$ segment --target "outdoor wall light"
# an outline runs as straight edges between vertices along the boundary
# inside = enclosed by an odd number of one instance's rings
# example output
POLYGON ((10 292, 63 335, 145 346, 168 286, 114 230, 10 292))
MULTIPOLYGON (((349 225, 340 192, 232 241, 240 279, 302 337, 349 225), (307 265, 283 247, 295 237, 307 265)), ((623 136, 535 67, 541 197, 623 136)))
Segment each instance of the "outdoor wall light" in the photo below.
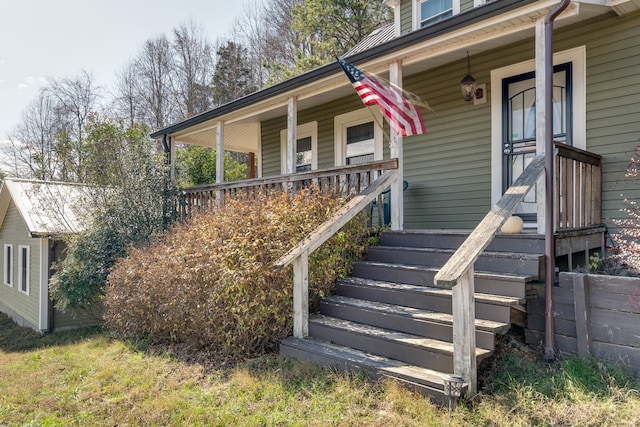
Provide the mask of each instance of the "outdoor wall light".
POLYGON ((470 65, 470 60, 468 50, 467 53, 467 74, 461 81, 461 90, 464 100, 469 104, 474 98, 476 90, 476 80, 471 76, 470 65))
POLYGON ((458 398, 461 396, 463 388, 466 383, 462 377, 458 375, 447 375, 443 377, 445 395, 447 396, 449 410, 451 411, 456 406, 458 398))

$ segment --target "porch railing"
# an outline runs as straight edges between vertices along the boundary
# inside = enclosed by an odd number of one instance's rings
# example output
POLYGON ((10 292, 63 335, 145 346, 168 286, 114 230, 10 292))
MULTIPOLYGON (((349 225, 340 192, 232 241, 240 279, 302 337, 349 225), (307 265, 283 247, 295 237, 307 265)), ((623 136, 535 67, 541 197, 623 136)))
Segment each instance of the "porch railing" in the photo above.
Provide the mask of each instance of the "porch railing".
POLYGON ((602 201, 601 196, 601 156, 561 143, 556 143, 555 180, 555 231, 563 231, 600 225, 602 201))
POLYGON ((189 187, 182 190, 182 198, 179 208, 180 218, 188 217, 193 211, 211 208, 228 197, 262 192, 272 189, 280 189, 291 191, 308 186, 313 184, 321 189, 327 189, 331 188, 339 191, 344 194, 357 194, 369 185, 385 171, 396 169, 398 164, 396 159, 391 159, 350 166, 336 167, 320 170, 262 178, 257 178, 232 182, 189 187))
POLYGON ((475 327, 474 264, 479 256, 493 239, 497 232, 543 173, 545 169, 545 156, 536 156, 519 177, 452 256, 435 276, 434 283, 438 286, 452 289, 453 338, 454 352, 454 373, 463 377, 468 386, 469 394, 475 394, 477 387, 477 379, 475 327))

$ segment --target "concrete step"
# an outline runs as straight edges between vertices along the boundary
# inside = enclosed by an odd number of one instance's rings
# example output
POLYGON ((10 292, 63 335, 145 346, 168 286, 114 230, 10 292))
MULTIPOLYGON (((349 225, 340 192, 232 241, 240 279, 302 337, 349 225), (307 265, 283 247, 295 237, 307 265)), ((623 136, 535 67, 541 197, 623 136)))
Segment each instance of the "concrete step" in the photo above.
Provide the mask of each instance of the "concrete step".
POLYGON ((386 377, 396 380, 430 398, 436 404, 443 405, 447 403, 444 392, 443 379, 444 373, 420 367, 393 359, 365 352, 345 346, 341 346, 325 341, 318 340, 311 337, 300 339, 291 337, 282 341, 280 345, 280 354, 286 357, 331 366, 343 371, 358 373, 363 372, 370 378, 375 379, 386 377))
MULTIPOLYGON (((439 268, 416 265, 389 263, 372 261, 358 261, 353 264, 352 277, 425 286, 433 286, 434 278, 439 268)), ((508 296, 523 299, 525 298, 525 284, 534 280, 534 277, 507 273, 496 273, 480 271, 475 271, 474 282, 476 292, 508 296)))
MULTIPOLYGON (((406 363, 441 372, 453 373, 453 343, 368 325, 320 315, 312 315, 309 320, 309 335, 315 338, 389 358, 393 358, 406 363)), ((491 350, 476 348, 476 358, 478 362, 491 354, 491 350)))
MULTIPOLYGON (((533 280, 537 280, 543 271, 544 265, 544 255, 512 252, 484 251, 475 262, 475 269, 479 271, 487 271, 499 273, 508 273, 526 276, 533 280)), ((421 248, 384 245, 386 246, 373 246, 368 249, 367 261, 438 267, 443 266, 454 253, 456 249, 430 248, 421 248)))
MULTIPOLYGON (((385 231, 381 237, 381 245, 386 246, 395 246, 452 249, 457 249, 469 235, 470 230, 406 230, 402 231, 385 231)), ((486 250, 490 251, 511 252, 538 254, 544 254, 545 250, 544 245, 544 236, 530 232, 513 235, 509 234, 498 233, 489 245, 486 250)))
MULTIPOLYGON (((320 313, 328 316, 390 329, 445 341, 452 341, 453 334, 452 314, 431 311, 410 307, 394 305, 375 301, 368 301, 335 295, 321 300, 320 305, 320 313)), ((476 318, 476 345, 481 348, 494 350, 495 333, 505 333, 509 328, 509 324, 484 320, 476 318)))
MULTIPOLYGON (((336 295, 358 299, 415 308, 448 314, 452 314, 452 289, 438 288, 431 286, 418 285, 357 277, 352 277, 338 280, 336 284, 336 295)), ((475 297, 476 318, 510 325, 511 308, 524 303, 524 299, 476 292, 475 297)))

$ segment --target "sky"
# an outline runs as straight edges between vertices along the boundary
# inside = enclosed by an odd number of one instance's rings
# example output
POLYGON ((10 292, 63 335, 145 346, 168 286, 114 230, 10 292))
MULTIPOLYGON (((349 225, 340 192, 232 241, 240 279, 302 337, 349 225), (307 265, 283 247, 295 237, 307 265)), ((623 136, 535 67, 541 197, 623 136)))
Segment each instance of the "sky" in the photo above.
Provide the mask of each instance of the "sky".
POLYGON ((75 77, 82 69, 92 73, 96 83, 106 88, 114 87, 115 75, 139 52, 145 40, 161 34, 169 35, 174 27, 192 20, 203 27, 210 41, 214 43, 230 34, 233 21, 247 11, 249 7, 265 0, 237 0, 233 1, 215 0, 0 0, 0 144, 6 142, 7 136, 17 125, 25 108, 36 96, 40 87, 46 84, 47 78, 75 77))

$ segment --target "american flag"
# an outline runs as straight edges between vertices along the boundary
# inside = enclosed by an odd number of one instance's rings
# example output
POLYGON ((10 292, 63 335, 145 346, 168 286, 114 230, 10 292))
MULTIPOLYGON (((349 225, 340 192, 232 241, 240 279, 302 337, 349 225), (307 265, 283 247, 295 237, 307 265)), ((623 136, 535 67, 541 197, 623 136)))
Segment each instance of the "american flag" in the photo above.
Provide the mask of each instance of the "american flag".
POLYGON ((404 91, 392 83, 384 81, 360 70, 340 58, 336 58, 343 70, 347 75, 355 89, 365 105, 376 105, 387 119, 391 128, 397 135, 404 136, 416 135, 425 133, 425 126, 420 112, 416 105, 430 107, 416 95, 410 94, 411 101, 403 95, 404 91))

